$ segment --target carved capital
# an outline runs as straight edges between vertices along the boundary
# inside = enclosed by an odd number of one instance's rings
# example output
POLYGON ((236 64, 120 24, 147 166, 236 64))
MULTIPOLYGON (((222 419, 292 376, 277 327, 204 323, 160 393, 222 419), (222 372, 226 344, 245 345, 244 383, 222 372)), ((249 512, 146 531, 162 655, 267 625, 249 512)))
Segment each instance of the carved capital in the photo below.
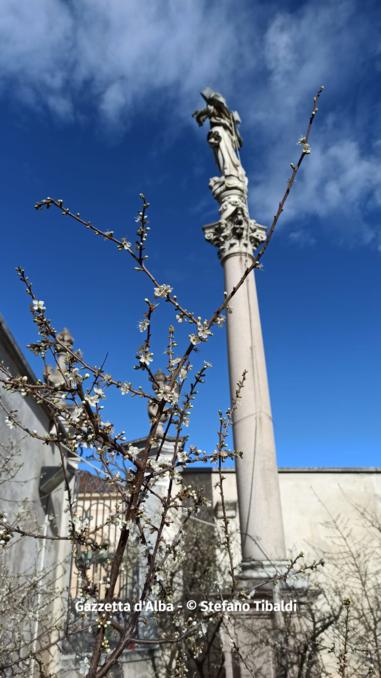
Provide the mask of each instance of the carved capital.
POLYGON ((219 256, 222 262, 227 255, 243 253, 251 255, 258 245, 266 239, 266 229, 250 217, 247 205, 245 191, 230 190, 220 193, 219 198, 220 206, 219 210, 220 216, 220 220, 204 227, 204 234, 207 241, 217 247, 219 256))
POLYGON ((254 220, 250 219, 242 219, 237 215, 237 219, 231 218, 209 224, 203 227, 205 239, 217 248, 219 257, 222 263, 227 256, 233 254, 247 254, 251 255, 256 248, 266 239, 266 229, 254 220))

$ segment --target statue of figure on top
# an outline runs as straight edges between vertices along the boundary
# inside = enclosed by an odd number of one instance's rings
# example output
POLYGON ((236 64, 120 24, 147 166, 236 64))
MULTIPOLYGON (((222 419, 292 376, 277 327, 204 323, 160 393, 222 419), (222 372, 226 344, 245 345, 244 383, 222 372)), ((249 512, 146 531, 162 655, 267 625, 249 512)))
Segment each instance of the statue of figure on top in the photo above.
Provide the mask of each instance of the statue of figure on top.
POLYGON ((207 105, 202 109, 194 111, 193 116, 200 127, 207 119, 211 123, 207 138, 212 149, 221 175, 210 179, 209 186, 215 199, 219 204, 219 220, 204 227, 205 238, 212 244, 216 246, 221 260, 230 254, 241 253, 252 254, 253 250, 266 239, 266 229, 254 220, 250 218, 248 206, 248 180, 240 159, 239 152, 243 142, 239 131, 240 119, 238 112, 230 110, 224 97, 208 87, 200 93, 207 105))
POLYGON ((64 376, 67 371, 70 360, 70 355, 66 348, 72 350, 74 342, 73 338, 68 329, 64 328, 57 336, 58 343, 57 346, 57 366, 53 367, 48 364, 45 369, 45 379, 47 383, 56 386, 60 386, 66 383, 65 376, 64 376))
MULTIPOLYGON (((179 395, 179 388, 177 383, 170 385, 171 379, 168 377, 159 369, 154 376, 153 389, 155 392, 157 399, 164 400, 169 404, 177 402, 179 395)), ((164 431, 163 424, 168 420, 169 414, 169 410, 165 409, 162 413, 156 429, 156 437, 160 439, 164 437, 164 431)), ((159 406, 157 402, 151 399, 148 403, 148 414, 152 424, 157 418, 159 406)))
POLYGON ((193 116, 200 127, 208 118, 210 122, 210 129, 208 135, 208 141, 213 150, 216 162, 221 172, 221 177, 215 177, 209 182, 213 193, 216 197, 225 189, 239 188, 245 195, 247 190, 247 178, 239 157, 239 150, 243 143, 238 127, 241 121, 237 111, 230 111, 223 96, 209 88, 205 88, 201 94, 207 104, 203 109, 194 111, 193 116))

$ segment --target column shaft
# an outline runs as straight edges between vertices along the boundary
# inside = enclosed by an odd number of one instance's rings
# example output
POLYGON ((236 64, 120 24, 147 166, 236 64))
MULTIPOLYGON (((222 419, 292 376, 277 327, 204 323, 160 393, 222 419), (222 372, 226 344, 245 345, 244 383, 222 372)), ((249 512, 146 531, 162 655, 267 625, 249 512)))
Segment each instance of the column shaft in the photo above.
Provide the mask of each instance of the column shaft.
MULTIPOLYGON (((243 457, 237 459, 237 478, 243 561, 264 560, 282 560, 285 556, 285 547, 272 418, 262 334, 254 275, 251 273, 231 301, 227 321, 228 351, 231 397, 233 402, 238 382, 242 377, 243 371, 247 371, 245 384, 233 418, 233 433, 235 449, 243 452, 243 457)), ((237 253, 226 257, 223 262, 225 278, 225 290, 229 294, 253 259, 249 254, 237 253)))

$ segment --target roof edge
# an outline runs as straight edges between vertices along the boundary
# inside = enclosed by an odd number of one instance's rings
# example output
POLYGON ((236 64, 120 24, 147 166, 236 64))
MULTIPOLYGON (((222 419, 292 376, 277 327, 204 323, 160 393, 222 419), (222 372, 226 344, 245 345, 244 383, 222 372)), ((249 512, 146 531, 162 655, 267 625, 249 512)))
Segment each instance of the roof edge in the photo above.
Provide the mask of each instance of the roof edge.
POLYGON ((11 356, 19 370, 33 382, 37 382, 37 377, 33 371, 26 358, 18 345, 17 341, 8 327, 3 316, 0 313, 0 340, 3 341, 6 349, 11 356))

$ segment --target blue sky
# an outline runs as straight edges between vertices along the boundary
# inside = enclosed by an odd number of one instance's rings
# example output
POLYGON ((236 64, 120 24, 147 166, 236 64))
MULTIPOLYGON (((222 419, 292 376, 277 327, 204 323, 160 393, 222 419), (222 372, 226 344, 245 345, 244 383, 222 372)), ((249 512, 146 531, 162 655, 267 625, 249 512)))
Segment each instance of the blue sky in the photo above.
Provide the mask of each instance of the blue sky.
MULTIPOLYGON (((250 180, 250 211, 259 223, 269 224, 286 182, 290 163, 298 157, 297 141, 305 129, 313 94, 322 82, 326 87, 311 140, 312 154, 306 160, 264 264, 264 270, 257 274, 279 462, 281 466, 381 466, 380 366, 381 184, 380 10, 375 2, 272 3, 186 0, 175 2, 76 0, 3 0, 0 19, 1 247, 0 283, 2 292, 0 309, 22 348, 35 337, 27 300, 14 271, 17 264, 25 267, 57 328, 68 325, 87 358, 99 363, 108 351, 108 370, 121 378, 141 377, 130 369, 141 338, 137 329, 149 287, 132 269, 129 259, 53 212, 35 213, 33 203, 46 195, 64 198, 66 204, 98 224, 132 239, 139 192, 144 191, 151 203, 150 264, 162 282, 171 283, 184 304, 204 317, 220 302, 223 289, 222 273, 215 251, 203 240, 201 226, 216 218, 217 207, 208 189, 208 178, 216 173, 203 130, 198 129, 190 115, 201 103, 199 92, 207 84, 222 92, 242 117, 242 159, 250 180)), ((214 447, 217 409, 228 406, 225 330, 219 330, 198 356, 214 364, 195 406, 190 439, 205 450, 214 447)), ((111 399, 108 412, 130 438, 144 436, 148 424, 144 408, 137 401, 111 399)), ((160 367, 169 311, 164 305, 156 321, 155 352, 160 367)))

